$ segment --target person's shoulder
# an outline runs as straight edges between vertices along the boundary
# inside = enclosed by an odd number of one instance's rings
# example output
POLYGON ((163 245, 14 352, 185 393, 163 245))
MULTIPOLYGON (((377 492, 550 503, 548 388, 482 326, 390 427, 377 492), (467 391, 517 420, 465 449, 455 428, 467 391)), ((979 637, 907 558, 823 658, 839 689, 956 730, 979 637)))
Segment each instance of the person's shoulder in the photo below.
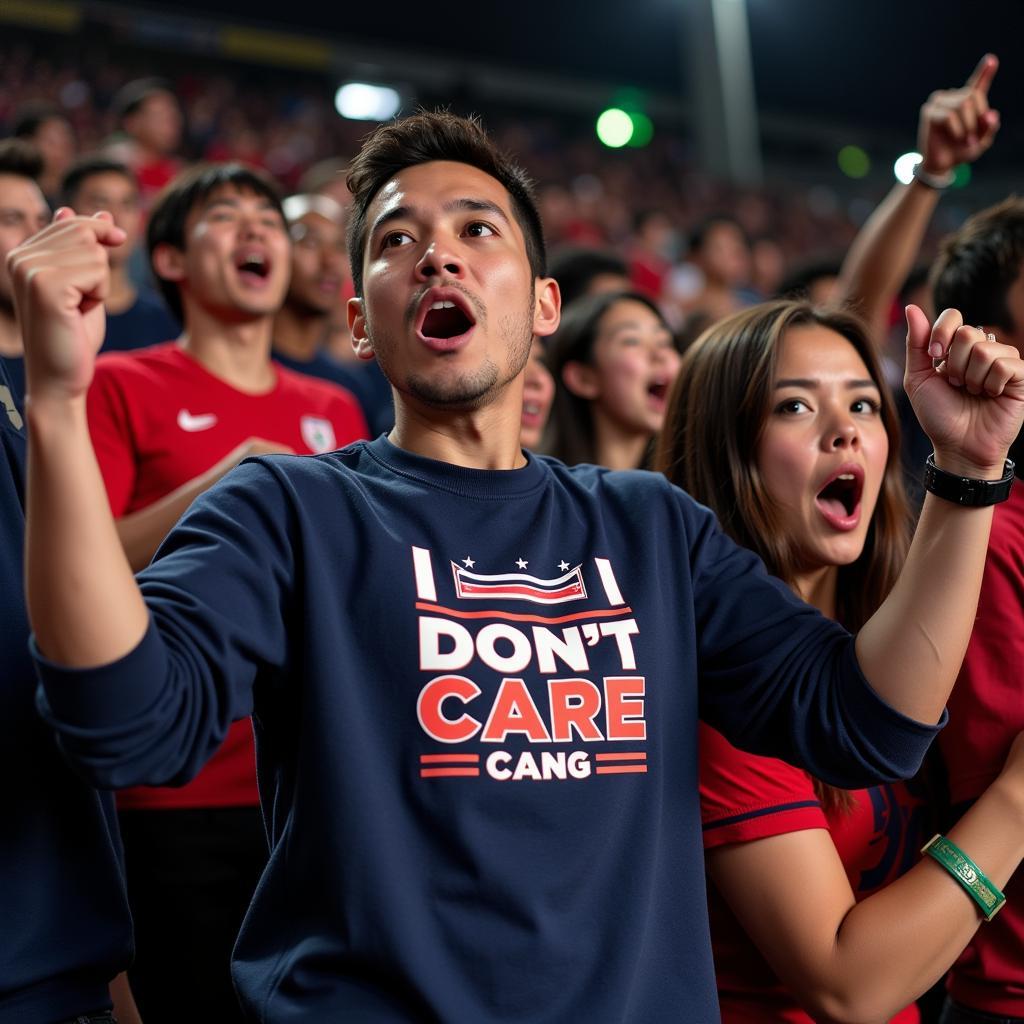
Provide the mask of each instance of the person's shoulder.
POLYGON ((627 491, 655 491, 670 492, 674 488, 662 474, 643 470, 613 470, 603 466, 586 463, 581 463, 569 466, 550 455, 534 455, 533 457, 557 476, 574 481, 580 486, 592 489, 603 488, 611 488, 627 491))
POLYGON ((612 470, 605 467, 588 464, 568 466, 549 456, 537 456, 537 460, 545 464, 556 477, 572 482, 574 486, 626 502, 660 503, 689 519, 704 519, 711 513, 661 473, 645 470, 612 470))
POLYGON ((171 341, 139 349, 103 352, 97 357, 93 383, 114 382, 137 387, 144 381, 159 381, 171 367, 181 369, 186 363, 176 343, 171 341))
POLYGON ((143 348, 121 351, 100 352, 96 361, 96 368, 108 371, 112 369, 127 372, 150 366, 160 366, 180 363, 182 357, 176 341, 167 341, 143 348))
POLYGON ((258 486, 265 486, 270 477, 286 490, 300 492, 326 484, 333 488, 361 487, 360 480, 364 473, 369 441, 358 440, 332 451, 321 454, 279 454, 255 456, 245 460, 228 476, 244 485, 246 480, 258 486), (245 474, 238 473, 243 469, 247 470, 245 474))
POLYGON ((705 848, 712 848, 734 842, 744 842, 806 828, 822 828, 827 824, 809 775, 781 760, 743 751, 733 745, 714 729, 701 721, 699 729, 701 809, 705 848))
POLYGON ((275 357, 274 366, 278 375, 279 387, 283 390, 297 394, 309 396, 334 396, 340 393, 346 395, 351 394, 339 384, 328 378, 297 370, 283 364, 279 359, 275 357))
POLYGON ((357 414, 362 418, 361 408, 355 395, 350 390, 331 380, 296 371, 276 362, 275 367, 278 374, 280 392, 289 396, 308 403, 314 403, 320 410, 350 414, 357 414))

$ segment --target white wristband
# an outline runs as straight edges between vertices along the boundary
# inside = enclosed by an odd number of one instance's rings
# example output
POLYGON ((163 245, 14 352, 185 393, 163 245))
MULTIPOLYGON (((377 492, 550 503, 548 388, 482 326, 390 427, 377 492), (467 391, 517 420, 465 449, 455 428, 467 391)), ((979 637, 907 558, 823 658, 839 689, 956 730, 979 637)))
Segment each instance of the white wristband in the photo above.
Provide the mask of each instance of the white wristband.
POLYGON ((920 183, 933 190, 940 191, 947 189, 952 184, 955 179, 955 171, 952 169, 940 175, 931 173, 924 170, 923 165, 923 161, 919 161, 914 167, 913 171, 913 175, 920 183))

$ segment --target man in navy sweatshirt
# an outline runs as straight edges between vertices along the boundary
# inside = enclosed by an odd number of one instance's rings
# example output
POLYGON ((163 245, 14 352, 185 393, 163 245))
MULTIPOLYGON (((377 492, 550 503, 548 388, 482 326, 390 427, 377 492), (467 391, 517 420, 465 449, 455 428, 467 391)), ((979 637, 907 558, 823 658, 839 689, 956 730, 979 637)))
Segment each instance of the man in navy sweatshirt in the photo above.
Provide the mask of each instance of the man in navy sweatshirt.
MULTIPOLYGON (((912 773, 936 730, 971 629, 992 511, 929 496, 905 570, 891 596, 855 639, 799 601, 723 535, 708 512, 657 475, 565 466, 524 453, 518 443, 523 374, 532 338, 557 329, 560 295, 545 271, 542 233, 527 178, 494 149, 478 124, 445 114, 424 114, 378 129, 353 164, 350 246, 357 293, 348 310, 357 353, 377 357, 396 394, 396 425, 390 436, 317 457, 271 456, 246 462, 195 503, 136 582, 122 554, 90 446, 83 401, 101 335, 107 249, 122 239, 111 222, 60 212, 55 224, 11 257, 17 300, 26 317, 30 445, 28 595, 42 685, 39 706, 82 772, 104 786, 180 783, 194 776, 232 721, 252 712, 271 857, 234 951, 234 979, 246 1013, 255 1021, 716 1021, 702 864, 695 751, 698 715, 750 750, 791 759, 832 784, 853 785, 912 773)), ((906 379, 941 471, 974 480, 974 494, 1005 475, 1004 456, 1024 412, 1024 362, 947 311, 933 325, 911 308, 906 379)))

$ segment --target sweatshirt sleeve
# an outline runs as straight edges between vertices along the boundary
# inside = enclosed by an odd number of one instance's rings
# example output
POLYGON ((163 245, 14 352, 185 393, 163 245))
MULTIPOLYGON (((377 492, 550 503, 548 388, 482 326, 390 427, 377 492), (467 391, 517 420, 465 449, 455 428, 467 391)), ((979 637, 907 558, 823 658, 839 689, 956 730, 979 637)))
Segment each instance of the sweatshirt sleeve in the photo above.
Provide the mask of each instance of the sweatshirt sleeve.
POLYGON ((945 723, 946 715, 937 726, 911 720, 882 700, 866 680, 856 659, 853 636, 796 597, 783 582, 768 575, 760 559, 728 538, 708 510, 693 503, 689 512, 691 572, 693 580, 702 717, 740 749, 786 760, 834 786, 854 788, 912 776, 917 770, 932 739, 945 723))
POLYGON ((137 577, 150 614, 149 629, 138 646, 112 665, 73 670, 45 660, 32 644, 41 683, 36 699, 41 713, 54 728, 66 753, 92 783, 104 789, 134 785, 181 785, 193 778, 221 743, 231 723, 252 713, 254 682, 280 670, 286 658, 286 624, 294 574, 290 525, 294 509, 284 488, 264 463, 253 461, 238 468, 197 500, 164 542, 151 565, 137 577))

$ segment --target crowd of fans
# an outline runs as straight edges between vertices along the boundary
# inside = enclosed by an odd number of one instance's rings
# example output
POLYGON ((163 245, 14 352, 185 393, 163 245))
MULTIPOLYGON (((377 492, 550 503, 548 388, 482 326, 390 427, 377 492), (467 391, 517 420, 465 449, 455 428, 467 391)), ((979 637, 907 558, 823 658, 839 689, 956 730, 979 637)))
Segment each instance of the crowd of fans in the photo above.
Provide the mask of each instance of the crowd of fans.
MULTIPOLYGON (((895 441, 902 420, 913 503, 922 442, 915 413, 934 437, 939 416, 926 398, 913 409, 889 390, 899 375, 890 346, 898 302, 925 378, 933 342, 964 323, 933 315, 932 293, 985 327, 970 344, 997 346, 1005 362, 1018 344, 1023 217, 1018 200, 978 216, 945 242, 931 269, 940 197, 954 166, 974 161, 995 142, 999 116, 987 105, 998 62, 986 56, 964 88, 933 93, 922 107, 918 141, 924 159, 913 185, 896 187, 863 224, 824 189, 737 188, 701 173, 680 138, 613 155, 588 138, 567 139, 552 121, 497 121, 493 136, 535 179, 537 201, 563 310, 558 328, 538 329, 523 357, 522 443, 572 465, 657 469, 707 506, 801 598, 845 628, 859 630, 884 604, 907 557, 909 517, 895 441), (819 398, 835 415, 823 457, 836 472, 801 467, 793 437, 801 417, 819 398), (813 522, 786 505, 815 478, 813 522), (986 258, 1004 275, 989 288, 986 258)), ((212 66, 141 76, 85 56, 53 61, 29 45, 8 48, 0 71, 0 256, 44 232, 51 213, 101 217, 89 229, 103 248, 104 347, 87 398, 88 428, 117 533, 131 570, 143 571, 187 507, 249 456, 327 453, 396 425, 391 390, 376 360, 367 314, 346 301, 365 292, 347 261, 346 221, 363 217, 376 192, 355 174, 356 209, 345 178, 364 128, 338 119, 320 83, 280 78, 263 85, 212 66)), ((951 837, 987 855, 1005 884, 1024 851, 998 824, 1006 795, 1024 791, 1024 748, 1010 746, 1021 721, 982 728, 972 716, 1013 689, 996 682, 988 650, 1012 590, 1021 486, 998 520, 959 712, 945 748, 950 799, 935 801, 931 775, 907 786, 882 784, 851 793, 768 757, 747 756, 705 725, 700 768, 718 981, 725 1020, 854 1019, 883 1006, 886 1020, 923 1020, 913 1000, 956 959, 979 923, 974 905, 928 860, 914 864, 926 820, 952 826, 951 837), (895 926, 888 908, 902 894, 915 902, 895 926), (801 884, 818 897, 811 920, 798 903, 801 884), (786 882, 786 863, 805 868, 799 885, 786 882)), ((208 764, 131 753, 142 765, 128 786, 113 767, 91 766, 117 799, 136 943, 130 983, 147 1021, 184 1019, 198 992, 218 1022, 239 1019, 228 974, 231 947, 260 878, 271 879, 254 770, 251 695, 230 693, 235 721, 208 764)), ((1017 909, 966 949, 950 982, 949 1023, 1024 1020, 1024 917, 1017 909)), ((25 370, 18 317, 7 272, 0 271, 4 411, 17 433, 25 418, 25 370)), ((476 325, 458 288, 441 292, 416 322, 423 341, 440 351, 476 325)), ((57 1022, 77 1014, 58 1000, 69 993, 100 1022, 94 988, 62 988, 51 977, 20 979, 57 1022)), ((62 801, 64 762, 49 737, 22 743, 62 801)), ((105 967, 126 965, 127 927, 107 920, 105 967)), ((537 326, 558 321, 551 283, 532 299, 537 326)), ((136 1019, 125 976, 109 989, 122 1022, 136 1019)), ((13 913, 25 930, 34 912, 29 888, 13 913)), ((67 731, 67 708, 42 707, 49 724, 67 731)), ((425 121, 432 129, 469 132, 477 126, 425 121)), ((270 640, 231 636, 238 650, 270 640)), ((83 865, 104 863, 97 849, 83 854, 83 865)))
MULTIPOLYGON (((772 297, 793 274, 800 276, 810 265, 837 264, 860 226, 848 206, 826 185, 809 190, 776 183, 760 188, 738 188, 701 172, 685 140, 669 131, 657 134, 649 147, 614 153, 597 142, 588 124, 570 128, 551 117, 512 118, 498 115, 488 125, 500 145, 516 155, 535 180, 549 246, 576 245, 611 248, 628 259, 634 284, 659 302, 673 327, 682 327, 689 312, 698 307, 717 315, 741 301, 772 297), (726 215, 734 229, 720 228, 726 215)), ((327 81, 311 76, 267 75, 251 70, 232 73, 212 63, 180 69, 180 62, 154 57, 144 67, 163 71, 169 98, 133 107, 133 70, 144 66, 129 54, 110 63, 99 55, 69 55, 59 61, 28 45, 8 47, 0 66, 0 133, 31 134, 47 158, 42 183, 45 194, 54 198, 61 175, 75 155, 102 149, 134 165, 147 202, 178 167, 191 160, 238 160, 269 172, 286 191, 329 191, 345 202, 342 170, 366 131, 366 125, 337 117, 327 81)))

